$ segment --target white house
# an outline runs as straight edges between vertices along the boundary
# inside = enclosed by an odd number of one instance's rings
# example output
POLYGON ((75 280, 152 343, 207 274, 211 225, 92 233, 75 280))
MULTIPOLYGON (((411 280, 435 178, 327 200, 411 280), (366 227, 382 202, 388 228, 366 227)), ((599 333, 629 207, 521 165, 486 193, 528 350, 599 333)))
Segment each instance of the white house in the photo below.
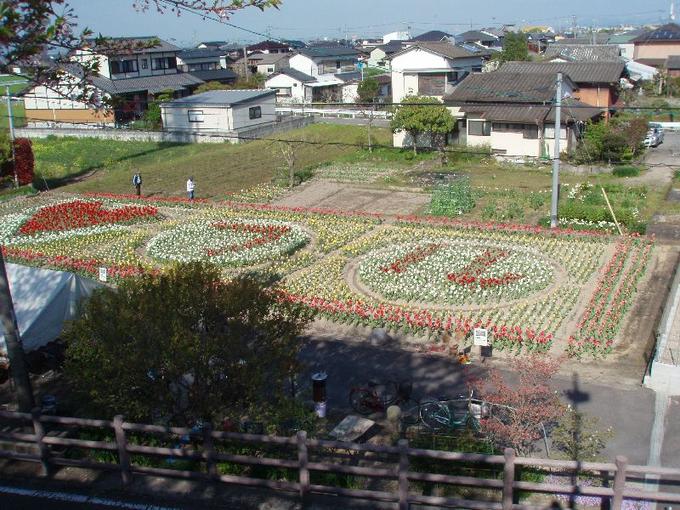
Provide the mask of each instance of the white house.
POLYGON ((198 134, 216 134, 232 132, 242 129, 275 122, 276 118, 276 91, 266 89, 252 89, 250 90, 220 90, 210 91, 178 99, 161 104, 161 113, 163 128, 168 131, 188 132, 198 134))
POLYGON ((389 70, 390 66, 390 62, 389 57, 400 51, 405 47, 402 41, 393 41, 387 44, 378 46, 370 52, 368 62, 369 66, 384 68, 389 70))
POLYGON ((352 48, 342 47, 308 47, 299 50, 297 54, 291 57, 289 63, 289 67, 311 76, 316 77, 320 75, 332 75, 338 73, 355 71, 359 55, 358 51, 352 48))
POLYGON ((285 69, 270 76, 265 82, 265 87, 276 91, 277 102, 284 104, 299 104, 312 102, 313 93, 313 89, 307 85, 317 82, 315 78, 311 76, 294 69, 285 69))
POLYGON ((269 77, 265 83, 265 87, 275 90, 278 104, 298 104, 324 102, 335 102, 354 103, 357 96, 358 86, 362 75, 358 72, 351 72, 319 75, 314 77, 291 68, 283 70, 269 77))
POLYGON ((401 102, 404 97, 418 95, 442 98, 453 90, 453 87, 469 74, 476 71, 481 71, 484 64, 483 60, 488 54, 481 50, 475 51, 446 42, 426 42, 416 44, 394 54, 391 58, 392 80, 392 93, 394 102, 401 102))

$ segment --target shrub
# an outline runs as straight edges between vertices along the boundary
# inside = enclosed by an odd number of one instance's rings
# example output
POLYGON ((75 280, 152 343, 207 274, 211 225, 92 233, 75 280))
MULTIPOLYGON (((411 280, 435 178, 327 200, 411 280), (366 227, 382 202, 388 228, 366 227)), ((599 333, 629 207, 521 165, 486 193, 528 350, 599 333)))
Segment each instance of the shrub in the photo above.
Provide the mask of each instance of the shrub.
POLYGON ((469 179, 465 177, 445 186, 440 186, 433 191, 430 207, 431 214, 441 216, 454 216, 463 214, 472 210, 475 206, 475 201, 470 186, 469 179))
POLYGON ((27 185, 32 183, 34 176, 34 158, 31 141, 27 138, 17 138, 14 143, 16 172, 19 183, 19 185, 27 185))
POLYGON ((634 166, 619 166, 613 169, 612 174, 617 177, 631 177, 638 176, 641 172, 640 167, 634 166))

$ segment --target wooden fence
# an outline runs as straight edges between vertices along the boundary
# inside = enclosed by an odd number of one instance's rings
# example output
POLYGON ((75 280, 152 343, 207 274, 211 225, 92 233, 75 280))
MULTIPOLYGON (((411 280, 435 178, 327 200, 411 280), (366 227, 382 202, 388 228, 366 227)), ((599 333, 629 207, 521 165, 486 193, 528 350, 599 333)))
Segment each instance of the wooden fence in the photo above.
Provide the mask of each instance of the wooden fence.
POLYGON ((629 465, 625 457, 618 456, 615 463, 586 463, 517 457, 513 449, 506 449, 503 455, 466 454, 409 447, 408 441, 400 440, 397 446, 359 444, 308 438, 304 431, 285 437, 215 431, 206 425, 201 430, 129 423, 118 415, 112 421, 43 415, 37 410, 32 413, 0 411, 0 418, 5 426, 0 433, 0 458, 39 463, 42 476, 49 476, 58 465, 120 473, 123 485, 129 484, 136 475, 146 475, 265 488, 277 491, 297 492, 302 500, 312 493, 394 503, 400 510, 408 509, 411 504, 490 510, 525 510, 539 508, 520 503, 520 492, 555 495, 594 496, 602 498, 603 506, 618 510, 626 499, 654 502, 680 503, 680 493, 644 490, 643 483, 652 477, 656 488, 665 482, 680 487, 680 469, 629 465), (315 482, 314 478, 323 473, 393 481, 376 490, 349 488, 315 482), (482 489, 486 495, 484 500, 427 495, 415 489, 424 483, 482 489), (519 472, 526 467, 570 474, 577 483, 567 485, 520 481, 519 472), (277 469, 289 474, 280 481, 241 474, 226 474, 219 472, 222 464, 277 469), (201 467, 195 470, 141 465, 139 460, 152 458, 193 461, 201 467), (65 451, 69 449, 108 451, 109 462, 83 458, 68 458, 65 451), (146 446, 138 439, 142 436, 152 436, 171 443, 182 436, 186 445, 170 447, 146 446), (227 444, 258 445, 258 454, 227 453, 219 447, 227 444), (414 463, 431 471, 433 464, 460 467, 465 475, 438 474, 417 469, 414 463), (91 429, 111 440, 87 440, 70 437, 74 430, 91 429), (603 481, 602 487, 586 486, 579 482, 578 474, 589 474, 603 481))

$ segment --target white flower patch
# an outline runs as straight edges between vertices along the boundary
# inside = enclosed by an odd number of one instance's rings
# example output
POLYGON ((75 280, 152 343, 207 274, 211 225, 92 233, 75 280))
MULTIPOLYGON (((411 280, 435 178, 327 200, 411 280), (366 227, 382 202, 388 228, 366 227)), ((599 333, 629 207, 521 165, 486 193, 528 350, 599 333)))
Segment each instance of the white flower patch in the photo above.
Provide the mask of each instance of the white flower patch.
POLYGON ((389 299, 398 301, 438 303, 456 305, 490 304, 527 297, 549 286, 554 280, 554 269, 549 262, 528 250, 490 244, 488 245, 458 242, 454 243, 443 243, 439 240, 421 242, 417 244, 397 245, 371 253, 359 265, 359 276, 362 282, 374 291, 389 299), (466 276, 474 280, 467 283, 460 282, 466 276))
POLYGON ((274 259, 282 255, 289 254, 303 246, 310 240, 310 236, 298 225, 286 222, 258 219, 228 219, 222 221, 194 222, 181 225, 169 230, 162 232, 149 241, 147 248, 147 255, 159 261, 168 262, 209 261, 217 264, 237 266, 250 265, 274 259))
POLYGON ((21 225, 32 215, 23 213, 16 213, 3 216, 0 219, 0 244, 11 244, 10 242, 15 236, 21 225))

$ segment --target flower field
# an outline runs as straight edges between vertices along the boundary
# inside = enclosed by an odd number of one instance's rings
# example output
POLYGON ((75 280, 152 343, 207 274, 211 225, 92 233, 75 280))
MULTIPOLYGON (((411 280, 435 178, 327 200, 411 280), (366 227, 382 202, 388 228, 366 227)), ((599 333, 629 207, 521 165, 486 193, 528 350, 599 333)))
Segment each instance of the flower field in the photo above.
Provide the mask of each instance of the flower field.
POLYGON ((236 202, 189 202, 185 199, 138 199, 125 195, 89 195, 68 199, 27 202, 13 211, 7 208, 0 212, 0 242, 9 261, 95 275, 105 266, 112 281, 159 270, 177 261, 204 260, 221 266, 226 279, 243 271, 258 271, 281 280, 281 299, 298 303, 335 322, 386 328, 435 343, 446 333, 466 342, 475 326, 489 329, 494 347, 517 353, 524 351, 563 351, 574 357, 602 358, 616 349, 617 337, 635 300, 635 293, 651 257, 653 241, 638 236, 615 237, 605 233, 569 230, 548 231, 533 226, 466 222, 441 218, 417 217, 384 218, 380 216, 236 202))

